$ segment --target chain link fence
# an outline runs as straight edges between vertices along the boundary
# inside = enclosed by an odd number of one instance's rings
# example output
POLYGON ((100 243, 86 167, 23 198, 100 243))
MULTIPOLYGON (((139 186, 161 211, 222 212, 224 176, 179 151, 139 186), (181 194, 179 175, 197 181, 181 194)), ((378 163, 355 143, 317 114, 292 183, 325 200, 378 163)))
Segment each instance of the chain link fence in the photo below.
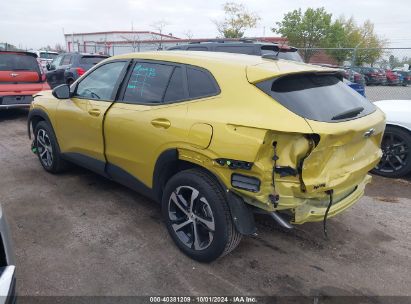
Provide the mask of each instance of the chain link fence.
POLYGON ((411 48, 313 48, 308 49, 300 49, 299 52, 304 61, 313 64, 338 68, 342 69, 346 77, 349 81, 361 84, 365 87, 365 93, 367 98, 372 101, 388 99, 411 99, 411 48))
MULTIPOLYGON (((366 96, 369 100, 374 101, 386 99, 411 99, 411 48, 310 48, 308 49, 300 48, 299 52, 303 60, 308 63, 336 68, 340 68, 344 73, 347 80, 364 86, 366 96)), ((156 40, 146 41, 138 41, 114 44, 108 43, 78 44, 74 44, 74 51, 105 54, 113 56, 127 53, 149 51, 163 50, 176 45, 176 41, 156 40)))

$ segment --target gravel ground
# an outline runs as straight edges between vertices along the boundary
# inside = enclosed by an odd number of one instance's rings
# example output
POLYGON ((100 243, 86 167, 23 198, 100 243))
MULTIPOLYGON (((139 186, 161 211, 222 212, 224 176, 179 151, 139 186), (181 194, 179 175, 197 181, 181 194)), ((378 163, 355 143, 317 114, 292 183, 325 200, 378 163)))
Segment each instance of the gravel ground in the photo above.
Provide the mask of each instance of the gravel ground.
POLYGON ((404 87, 402 86, 366 86, 366 95, 368 99, 372 101, 385 100, 396 99, 394 100, 411 99, 411 86, 404 87))
POLYGON ((19 295, 240 295, 411 295, 411 279, 410 275, 411 253, 411 177, 395 180, 375 177, 365 196, 355 205, 344 213, 328 221, 329 241, 323 238, 322 225, 318 223, 301 225, 293 232, 284 232, 267 218, 258 218, 258 236, 244 238, 237 250, 211 264, 202 264, 192 261, 177 250, 162 223, 159 206, 138 194, 83 169, 76 168, 67 173, 56 176, 46 173, 30 150, 30 142, 26 134, 26 111, 0 112, 0 166, 1 170, 0 201, 10 224, 17 262, 17 291, 19 295))

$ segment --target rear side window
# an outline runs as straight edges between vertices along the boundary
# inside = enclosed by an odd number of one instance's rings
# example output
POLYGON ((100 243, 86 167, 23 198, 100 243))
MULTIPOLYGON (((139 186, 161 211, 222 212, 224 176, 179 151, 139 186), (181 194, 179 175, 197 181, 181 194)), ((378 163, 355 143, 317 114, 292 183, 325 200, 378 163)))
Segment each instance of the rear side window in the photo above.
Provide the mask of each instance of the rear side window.
POLYGON ((37 61, 35 57, 27 55, 21 54, 10 54, 0 53, 0 71, 34 71, 39 72, 39 69, 37 61))
POLYGON ((236 53, 243 54, 254 55, 254 46, 216 46, 215 49, 216 52, 221 52, 236 53))
POLYGON ((175 67, 167 65, 154 63, 138 62, 134 67, 129 80, 125 91, 123 100, 132 103, 161 103, 167 87, 169 83, 170 77, 175 67))
POLYGON ((325 122, 334 122, 362 117, 375 111, 376 107, 370 102, 351 88, 345 84, 336 75, 307 73, 281 77, 261 82, 256 85, 258 87, 288 109, 298 115, 308 119, 325 122))
POLYGON ((185 88, 184 89, 183 77, 182 68, 180 67, 175 67, 167 88, 164 98, 164 102, 172 102, 186 99, 187 98, 185 88))
POLYGON ((187 75, 189 94, 190 98, 194 98, 205 97, 215 95, 219 93, 219 90, 215 82, 210 73, 204 70, 195 68, 187 67, 187 75))
POLYGON ((82 56, 79 63, 81 64, 94 65, 107 58, 108 57, 96 56, 82 56))

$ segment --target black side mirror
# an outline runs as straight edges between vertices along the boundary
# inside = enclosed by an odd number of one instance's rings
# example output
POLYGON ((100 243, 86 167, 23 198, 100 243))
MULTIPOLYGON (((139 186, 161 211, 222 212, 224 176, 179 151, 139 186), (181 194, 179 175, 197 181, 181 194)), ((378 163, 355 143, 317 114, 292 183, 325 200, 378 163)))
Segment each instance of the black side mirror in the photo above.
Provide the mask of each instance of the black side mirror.
POLYGON ((52 92, 52 95, 58 99, 69 99, 71 96, 70 92, 70 88, 67 84, 63 84, 54 88, 52 92))
POLYGON ((46 64, 46 68, 49 72, 51 70, 51 66, 50 63, 48 63, 46 64))

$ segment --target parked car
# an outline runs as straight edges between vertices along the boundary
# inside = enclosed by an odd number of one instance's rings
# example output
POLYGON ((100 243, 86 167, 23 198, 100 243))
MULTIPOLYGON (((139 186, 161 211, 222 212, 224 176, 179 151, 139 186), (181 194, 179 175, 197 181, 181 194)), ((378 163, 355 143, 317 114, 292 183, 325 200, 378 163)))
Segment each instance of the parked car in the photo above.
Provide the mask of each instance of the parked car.
POLYGON ((365 97, 365 88, 363 84, 350 81, 349 79, 354 79, 353 75, 355 74, 362 75, 358 73, 353 71, 348 71, 345 69, 338 66, 333 65, 329 64, 315 64, 317 65, 325 67, 333 68, 338 69, 343 78, 343 82, 354 90, 358 93, 365 97))
POLYGON ((34 52, 38 57, 38 61, 40 62, 41 66, 46 73, 47 70, 47 64, 52 62, 58 55, 58 53, 56 52, 44 50, 39 50, 34 52))
POLYGON ((401 84, 399 75, 397 73, 390 70, 385 70, 385 74, 387 79, 387 84, 390 85, 397 85, 401 84))
POLYGON ((411 83, 411 71, 397 70, 395 70, 396 73, 402 76, 402 82, 400 84, 404 86, 410 85, 411 83))
POLYGON ((110 56, 104 55, 95 54, 79 53, 67 53, 57 56, 47 67, 48 71, 46 75, 47 75, 47 80, 52 88, 62 84, 66 84, 70 85, 88 70, 95 65, 101 61, 109 57, 110 56))
POLYGON ((16 303, 16 280, 15 273, 16 265, 11 241, 10 234, 4 212, 0 205, 0 298, 0 302, 8 304, 16 303))
POLYGON ((365 79, 363 75, 362 74, 350 69, 350 68, 345 67, 341 69, 345 70, 344 71, 344 78, 345 78, 350 81, 361 85, 364 86, 365 84, 365 79))
POLYGON ((343 81, 346 84, 358 93, 365 97, 366 97, 365 92, 365 87, 361 84, 355 83, 348 80, 344 78, 343 81))
POLYGON ((335 216, 353 204, 363 195, 365 186, 372 178, 367 174, 379 161, 382 154, 379 146, 385 126, 384 114, 374 105, 360 95, 355 93, 341 81, 339 71, 301 63, 237 54, 202 52, 170 51, 130 54, 112 57, 90 70, 71 86, 63 85, 36 97, 28 117, 29 131, 34 133, 32 148, 44 169, 51 173, 62 172, 71 161, 138 191, 162 204, 162 211, 168 231, 180 250, 192 258, 200 261, 209 262, 231 251, 239 244, 241 236, 256 233, 253 212, 266 213, 286 229, 307 222, 326 221, 327 217, 335 216))
POLYGON ((29 107, 33 99, 32 96, 40 91, 50 89, 46 81, 45 75, 37 60, 37 55, 29 52, 0 51, 0 109, 6 109, 16 107, 29 107))
POLYGON ((387 124, 381 144, 383 155, 380 162, 372 172, 387 177, 401 177, 411 173, 411 100, 381 100, 374 103, 386 114, 387 120, 387 124))
POLYGON ((386 84, 387 80, 386 76, 380 71, 378 69, 370 67, 354 67, 353 70, 360 73, 364 75, 364 77, 366 85, 382 85, 386 84))
POLYGON ((238 40, 217 39, 215 40, 189 43, 171 47, 166 50, 176 50, 197 51, 220 52, 234 53, 251 55, 262 56, 277 56, 281 59, 303 62, 303 61, 296 48, 278 44, 251 40, 246 39, 238 40))

